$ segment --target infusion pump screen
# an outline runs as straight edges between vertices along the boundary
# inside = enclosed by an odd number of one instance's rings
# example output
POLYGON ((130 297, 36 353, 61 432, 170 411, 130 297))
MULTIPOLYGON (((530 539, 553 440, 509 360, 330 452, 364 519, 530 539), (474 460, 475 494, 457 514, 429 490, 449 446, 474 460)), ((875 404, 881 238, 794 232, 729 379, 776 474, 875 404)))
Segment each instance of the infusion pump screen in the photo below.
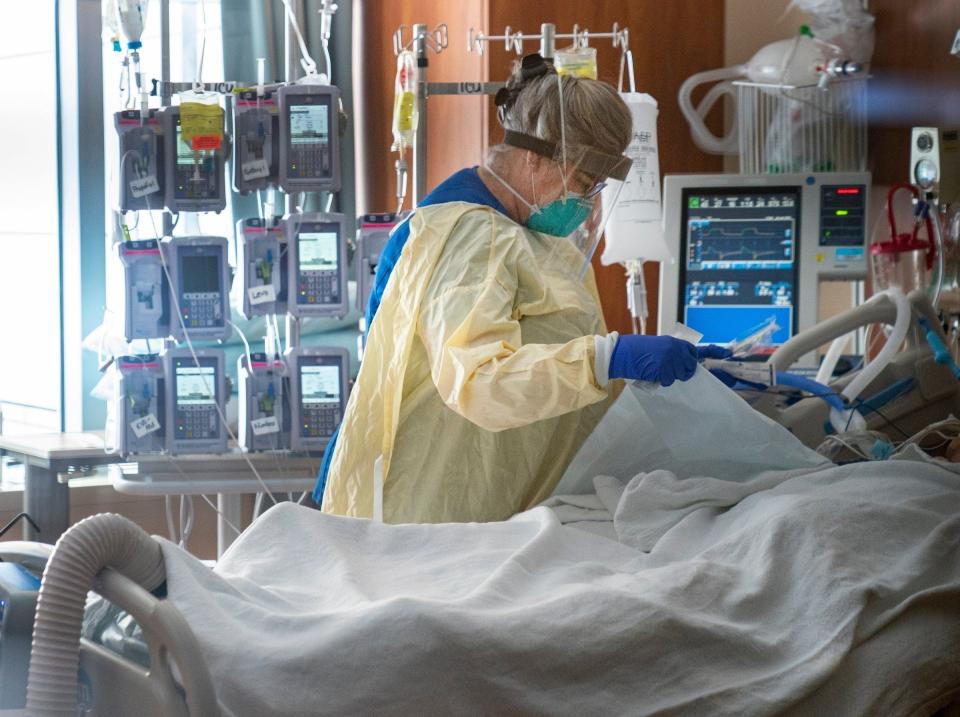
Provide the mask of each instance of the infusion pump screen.
POLYGON ((198 367, 191 359, 174 359, 175 407, 174 418, 177 440, 192 439, 206 440, 219 438, 220 432, 218 417, 216 365, 210 359, 200 358, 198 367))
POLYGON ((292 145, 299 145, 306 144, 310 145, 325 144, 329 143, 329 106, 324 104, 317 104, 313 105, 296 105, 290 108, 290 141, 292 145))
POLYGON ((201 255, 199 256, 183 256, 182 263, 183 280, 182 285, 183 291, 187 293, 220 293, 220 266, 219 257, 215 255, 201 255))
POLYGON ((340 365, 333 366, 315 365, 307 365, 301 367, 301 382, 302 400, 305 405, 324 404, 339 404, 340 398, 340 365))
POLYGON ((216 401, 215 391, 216 377, 214 367, 176 366, 176 393, 178 406, 197 406, 214 405, 216 401))
POLYGON ((176 124, 176 147, 175 196, 179 199, 206 199, 216 197, 219 191, 217 179, 218 164, 214 156, 207 152, 200 152, 196 155, 189 144, 183 141, 180 122, 178 117, 176 124))
POLYGON ((334 232, 317 232, 301 231, 298 236, 299 250, 299 261, 301 271, 336 271, 338 267, 338 234, 334 232))
POLYGON ((324 443, 336 430, 342 420, 341 405, 341 362, 338 358, 319 356, 304 356, 299 359, 300 416, 299 436, 308 443, 315 442, 324 443))
POLYGON ((797 299, 797 260, 800 212, 800 189, 793 187, 765 189, 735 188, 685 189, 683 196, 681 290, 679 320, 704 335, 702 343, 726 343, 745 338, 774 319, 778 327, 771 340, 773 344, 783 344, 795 330, 797 299))

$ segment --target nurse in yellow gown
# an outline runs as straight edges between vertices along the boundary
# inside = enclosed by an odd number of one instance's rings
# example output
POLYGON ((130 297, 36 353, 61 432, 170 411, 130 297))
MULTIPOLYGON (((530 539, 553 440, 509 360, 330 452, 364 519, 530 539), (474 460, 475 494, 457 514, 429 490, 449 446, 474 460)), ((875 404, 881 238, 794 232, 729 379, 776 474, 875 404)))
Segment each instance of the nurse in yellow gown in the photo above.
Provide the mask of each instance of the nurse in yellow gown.
POLYGON ((460 201, 420 207, 410 221, 410 236, 391 275, 368 337, 363 360, 332 457, 321 508, 326 512, 367 518, 373 514, 375 463, 380 459, 383 519, 387 522, 500 521, 549 497, 576 451, 606 411, 619 383, 611 380, 611 364, 623 378, 655 377, 665 383, 692 375, 697 357, 689 344, 662 337, 622 337, 663 341, 650 351, 650 343, 625 343, 606 331, 592 272, 580 273, 589 256, 573 241, 563 238, 584 221, 606 179, 625 177, 630 163, 622 154, 631 139, 632 115, 611 86, 595 80, 556 75, 551 65, 531 55, 497 98, 506 135, 478 175, 511 216, 489 207, 460 201))

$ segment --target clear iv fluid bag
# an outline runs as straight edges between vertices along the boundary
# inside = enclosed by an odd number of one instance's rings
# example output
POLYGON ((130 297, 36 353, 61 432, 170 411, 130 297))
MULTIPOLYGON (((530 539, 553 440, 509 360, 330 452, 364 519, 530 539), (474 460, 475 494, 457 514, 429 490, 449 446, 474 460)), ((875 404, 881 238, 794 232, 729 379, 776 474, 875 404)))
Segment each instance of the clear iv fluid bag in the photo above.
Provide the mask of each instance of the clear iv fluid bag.
POLYGON ((637 260, 672 262, 673 258, 664 240, 661 220, 659 159, 656 127, 658 108, 656 100, 648 94, 632 92, 621 94, 633 117, 633 134, 625 153, 632 161, 632 166, 619 196, 606 190, 602 194, 604 213, 611 213, 604 229, 605 247, 600 260, 604 265, 637 260))

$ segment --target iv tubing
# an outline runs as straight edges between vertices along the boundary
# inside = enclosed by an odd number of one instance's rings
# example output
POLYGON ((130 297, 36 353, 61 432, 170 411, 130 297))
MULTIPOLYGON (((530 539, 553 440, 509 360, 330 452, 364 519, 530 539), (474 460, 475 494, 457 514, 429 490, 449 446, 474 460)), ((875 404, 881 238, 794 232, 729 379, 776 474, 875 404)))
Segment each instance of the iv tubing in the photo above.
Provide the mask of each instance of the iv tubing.
POLYGON ((931 298, 931 302, 935 310, 937 310, 942 290, 946 268, 945 255, 945 243, 943 238, 942 227, 938 208, 934 205, 928 205, 928 213, 932 221, 935 246, 937 257, 937 275, 936 280, 931 298))

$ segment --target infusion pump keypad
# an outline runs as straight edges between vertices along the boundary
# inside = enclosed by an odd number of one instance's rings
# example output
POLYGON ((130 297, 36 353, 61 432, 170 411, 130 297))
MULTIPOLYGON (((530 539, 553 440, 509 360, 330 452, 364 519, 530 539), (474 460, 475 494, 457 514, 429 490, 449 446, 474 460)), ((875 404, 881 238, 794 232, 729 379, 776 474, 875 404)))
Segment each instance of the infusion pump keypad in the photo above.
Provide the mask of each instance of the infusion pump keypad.
POLYGON ((310 305, 336 304, 340 302, 340 284, 337 272, 319 271, 302 271, 300 277, 299 294, 299 303, 310 305))
POLYGON ((190 328, 218 327, 224 325, 220 294, 216 292, 188 292, 181 295, 181 309, 185 324, 190 328))
POLYGON ((177 408, 176 429, 178 439, 215 439, 219 438, 218 416, 214 406, 205 405, 201 406, 195 405, 184 406, 182 405, 177 408))
POLYGON ((301 435, 306 438, 331 437, 342 420, 339 404, 315 408, 305 405, 302 416, 301 435))

